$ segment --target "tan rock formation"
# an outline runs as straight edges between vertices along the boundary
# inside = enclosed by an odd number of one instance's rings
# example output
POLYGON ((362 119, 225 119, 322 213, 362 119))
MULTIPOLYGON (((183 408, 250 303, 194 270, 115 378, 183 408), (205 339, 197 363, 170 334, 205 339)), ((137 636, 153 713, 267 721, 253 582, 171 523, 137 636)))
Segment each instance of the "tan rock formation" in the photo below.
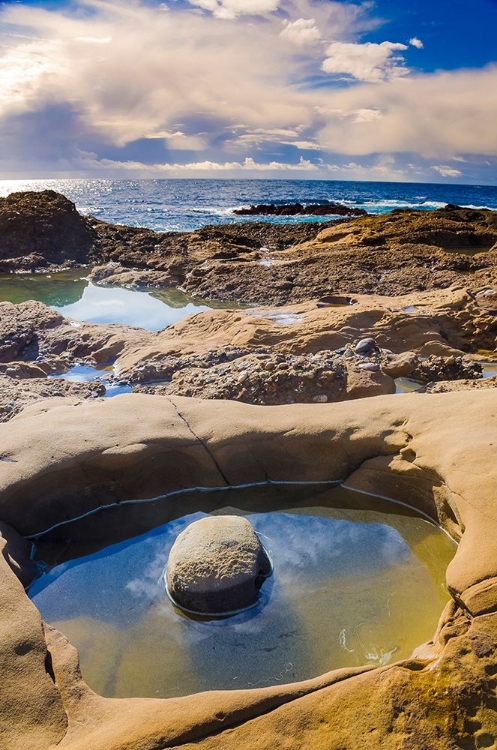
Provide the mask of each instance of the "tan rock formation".
MULTIPOLYGON (((48 628, 44 641, 39 618, 7 563, 0 557, 2 604, 0 612, 2 675, 0 746, 14 750, 51 750, 55 746, 69 750, 158 750, 167 747, 234 748, 317 748, 374 750, 384 748, 445 750, 452 747, 493 747, 497 733, 495 694, 497 683, 497 514, 495 510, 497 423, 494 392, 485 390, 472 393, 387 396, 346 404, 257 407, 234 403, 148 396, 122 396, 110 401, 62 406, 50 401, 36 404, 0 428, 0 518, 21 534, 39 534, 47 528, 117 500, 152 497, 196 485, 213 486, 268 480, 339 480, 357 489, 401 500, 425 512, 461 541, 446 574, 452 600, 442 615, 438 632, 410 660, 376 669, 341 670, 300 684, 258 690, 215 692, 165 701, 149 699, 111 700, 94 695, 81 680, 75 652, 61 635, 48 628)), ((178 516, 185 510, 179 495, 161 500, 178 516)), ((147 504, 136 506, 145 516, 147 504)))

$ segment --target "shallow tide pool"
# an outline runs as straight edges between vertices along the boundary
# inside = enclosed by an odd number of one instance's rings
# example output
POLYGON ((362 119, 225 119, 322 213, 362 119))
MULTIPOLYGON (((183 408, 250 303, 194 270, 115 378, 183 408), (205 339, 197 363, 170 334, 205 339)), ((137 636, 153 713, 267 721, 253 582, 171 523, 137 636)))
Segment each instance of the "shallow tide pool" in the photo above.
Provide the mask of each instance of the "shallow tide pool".
POLYGON ((49 274, 0 274, 0 301, 8 301, 18 303, 33 299, 47 304, 65 316, 77 321, 106 324, 115 323, 135 326, 150 330, 159 330, 174 323, 183 318, 216 307, 234 307, 233 303, 225 305, 197 299, 175 289, 148 292, 115 287, 106 287, 93 284, 85 275, 85 269, 81 269, 49 274))
MULTIPOLYGON (((105 696, 178 696, 205 690, 256 687, 311 678, 332 669, 365 664, 382 665, 408 657, 416 646, 430 639, 449 596, 444 583, 446 568, 455 551, 455 543, 437 527, 402 506, 336 487, 311 496, 303 490, 286 497, 284 488, 247 489, 219 492, 217 501, 209 499, 211 512, 247 515, 273 560, 274 574, 262 584, 259 603, 252 609, 225 619, 192 619, 175 609, 166 595, 162 575, 170 549, 177 535, 190 523, 206 514, 198 511, 173 519, 143 534, 90 552, 77 545, 73 552, 83 555, 70 560, 71 548, 64 542, 45 548, 67 560, 49 570, 32 584, 29 593, 45 620, 63 632, 79 650, 83 676, 91 688, 105 696), (267 502, 268 512, 258 511, 267 502), (257 512, 246 512, 251 503, 257 512)), ((94 529, 109 522, 95 514, 94 529)), ((44 557, 43 539, 39 540, 38 557, 44 557)), ((143 504, 132 512, 143 513, 143 504)))

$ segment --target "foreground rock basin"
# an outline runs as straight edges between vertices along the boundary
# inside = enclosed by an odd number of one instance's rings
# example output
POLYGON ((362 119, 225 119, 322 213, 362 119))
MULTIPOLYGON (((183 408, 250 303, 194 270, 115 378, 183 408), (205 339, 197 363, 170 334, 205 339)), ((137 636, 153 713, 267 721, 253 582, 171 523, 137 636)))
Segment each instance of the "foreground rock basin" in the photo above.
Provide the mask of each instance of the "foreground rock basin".
MULTIPOLYGON (((42 401, 0 427, 0 513, 3 554, 0 558, 2 605, 0 612, 2 681, 0 704, 0 746, 14 750, 87 750, 157 750, 168 747, 199 748, 365 748, 437 749, 494 747, 497 730, 495 695, 497 683, 497 515, 495 510, 497 418, 493 391, 380 397, 350 403, 260 407, 229 402, 140 395, 120 396, 109 402, 85 403, 42 401), (35 537, 50 528, 109 503, 160 496, 179 513, 188 497, 177 492, 194 486, 221 487, 260 481, 340 481, 353 488, 407 502, 432 518, 461 543, 447 571, 447 582, 452 598, 430 643, 421 644, 411 659, 383 667, 339 670, 302 683, 263 689, 206 693, 179 699, 104 699, 89 690, 80 676, 77 654, 62 634, 44 625, 17 576, 30 574, 19 535, 35 537)), ((153 527, 154 521, 145 504, 139 506, 141 529, 153 527)), ((136 523, 119 533, 136 534, 136 523)))

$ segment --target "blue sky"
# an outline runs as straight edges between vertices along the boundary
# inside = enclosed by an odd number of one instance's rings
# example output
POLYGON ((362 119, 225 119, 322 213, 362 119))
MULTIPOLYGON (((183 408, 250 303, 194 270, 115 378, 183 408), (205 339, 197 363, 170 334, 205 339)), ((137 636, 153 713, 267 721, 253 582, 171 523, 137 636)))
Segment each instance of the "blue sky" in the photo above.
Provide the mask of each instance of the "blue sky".
POLYGON ((331 0, 22 0, 0 4, 0 173, 3 178, 87 177, 285 177, 497 184, 497 0, 474 0, 468 10, 468 2, 442 0, 342 2, 331 0))

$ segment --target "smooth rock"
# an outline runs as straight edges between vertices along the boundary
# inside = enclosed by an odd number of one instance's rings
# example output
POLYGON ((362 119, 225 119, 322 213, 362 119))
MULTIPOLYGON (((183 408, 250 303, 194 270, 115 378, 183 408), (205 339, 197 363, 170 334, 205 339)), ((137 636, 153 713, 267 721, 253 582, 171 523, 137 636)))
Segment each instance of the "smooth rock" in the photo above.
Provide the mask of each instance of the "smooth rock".
POLYGON ((370 352, 375 349, 376 345, 375 339, 371 337, 366 338, 362 339, 356 344, 355 349, 356 353, 361 354, 366 354, 370 352))
POLYGON ((183 609, 202 614, 223 614, 247 608, 256 602, 261 582, 271 573, 271 563, 251 524, 247 519, 237 516, 215 516, 205 518, 193 523, 178 536, 170 552, 165 577, 169 596, 183 609))

